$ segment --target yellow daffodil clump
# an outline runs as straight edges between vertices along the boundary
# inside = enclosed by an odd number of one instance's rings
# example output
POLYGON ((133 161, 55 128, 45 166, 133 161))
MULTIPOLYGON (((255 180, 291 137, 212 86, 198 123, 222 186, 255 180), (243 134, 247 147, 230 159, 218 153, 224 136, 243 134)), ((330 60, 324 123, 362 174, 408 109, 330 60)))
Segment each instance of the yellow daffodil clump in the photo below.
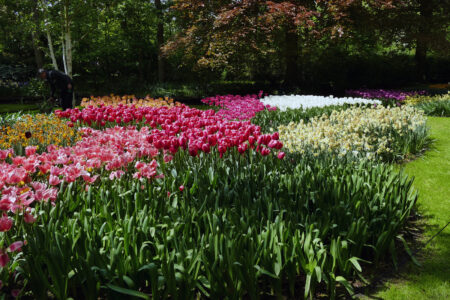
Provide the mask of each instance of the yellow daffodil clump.
POLYGON ((77 141, 81 140, 81 135, 76 128, 69 127, 64 120, 62 120, 53 115, 36 114, 38 115, 25 115, 20 118, 20 120, 9 126, 3 126, 0 130, 0 148, 5 149, 14 148, 15 150, 20 152, 24 147, 31 146, 38 146, 38 149, 44 151, 48 145, 63 146, 72 145, 77 141))
POLYGON ((180 103, 176 102, 172 99, 167 97, 163 98, 152 98, 148 95, 143 98, 138 98, 134 95, 126 95, 120 96, 112 94, 108 96, 98 97, 91 96, 90 98, 83 98, 81 104, 82 107, 97 106, 102 105, 115 107, 121 104, 124 105, 134 105, 137 107, 147 106, 150 107, 157 107, 166 106, 171 107, 180 105, 180 103))
POLYGON ((363 155, 370 159, 392 156, 394 151, 398 150, 399 140, 406 140, 417 132, 426 131, 426 119, 423 113, 409 106, 390 108, 379 106, 375 108, 357 107, 341 111, 334 111, 330 116, 324 115, 312 119, 307 124, 302 121, 298 123, 291 123, 286 126, 280 126, 278 130, 281 140, 289 151, 304 153, 310 151, 316 156, 324 152, 337 154, 341 156, 348 154, 363 155))

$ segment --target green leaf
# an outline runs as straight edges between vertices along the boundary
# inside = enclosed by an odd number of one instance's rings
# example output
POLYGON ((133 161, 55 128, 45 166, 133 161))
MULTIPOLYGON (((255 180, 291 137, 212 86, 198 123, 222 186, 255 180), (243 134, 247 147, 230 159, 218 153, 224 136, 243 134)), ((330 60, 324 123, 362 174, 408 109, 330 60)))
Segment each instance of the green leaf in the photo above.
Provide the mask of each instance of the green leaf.
POLYGON ((274 274, 264 269, 257 265, 254 266, 261 274, 269 276, 275 279, 279 279, 277 278, 279 277, 274 274))
POLYGON ((128 286, 128 287, 133 288, 136 286, 133 280, 129 277, 125 275, 122 277, 124 281, 128 286))
POLYGON ((349 282, 343 277, 341 276, 337 276, 336 279, 336 281, 342 284, 351 295, 353 293, 353 289, 349 282))
POLYGON ((311 278, 312 278, 310 274, 309 273, 306 277, 305 288, 304 297, 307 298, 310 292, 311 282, 311 278))
POLYGON ((356 270, 358 270, 358 272, 362 272, 362 269, 358 261, 358 258, 356 257, 352 257, 348 260, 352 263, 356 270))
POLYGON ((137 297, 143 299, 150 299, 149 295, 146 294, 141 292, 124 288, 111 284, 106 284, 106 286, 110 289, 114 291, 125 295, 137 297))
POLYGON ((399 235, 397 237, 402 243, 405 249, 405 250, 410 257, 414 264, 415 264, 420 267, 422 267, 422 266, 418 260, 415 257, 412 253, 407 243, 403 237, 399 235))
POLYGON ((317 267, 316 265, 315 270, 317 277, 317 281, 320 283, 322 279, 322 272, 320 267, 318 265, 317 267))

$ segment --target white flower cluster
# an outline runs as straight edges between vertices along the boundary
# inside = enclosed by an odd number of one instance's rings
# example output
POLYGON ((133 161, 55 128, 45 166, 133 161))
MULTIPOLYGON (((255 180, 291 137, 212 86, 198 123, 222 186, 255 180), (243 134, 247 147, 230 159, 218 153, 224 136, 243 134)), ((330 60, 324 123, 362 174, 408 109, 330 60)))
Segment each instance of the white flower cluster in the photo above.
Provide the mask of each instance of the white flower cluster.
POLYGON ((381 104, 381 101, 361 98, 352 98, 350 97, 336 98, 332 96, 324 97, 326 96, 304 95, 288 95, 284 96, 268 96, 259 100, 266 105, 274 106, 278 107, 282 112, 289 108, 293 109, 300 108, 308 108, 330 106, 334 105, 355 104, 381 104))
POLYGON ((301 122, 297 123, 292 122, 286 126, 280 126, 278 130, 281 140, 289 151, 304 153, 308 151, 313 151, 314 155, 318 155, 321 151, 336 153, 342 156, 351 151, 356 155, 361 154, 371 159, 381 156, 391 155, 393 151, 391 147, 397 144, 399 139, 411 139, 415 135, 420 133, 426 126, 426 119, 422 113, 413 108, 408 106, 393 108, 386 108, 382 106, 375 108, 357 107, 342 111, 334 111, 329 117, 325 115, 311 119, 308 123, 301 122))

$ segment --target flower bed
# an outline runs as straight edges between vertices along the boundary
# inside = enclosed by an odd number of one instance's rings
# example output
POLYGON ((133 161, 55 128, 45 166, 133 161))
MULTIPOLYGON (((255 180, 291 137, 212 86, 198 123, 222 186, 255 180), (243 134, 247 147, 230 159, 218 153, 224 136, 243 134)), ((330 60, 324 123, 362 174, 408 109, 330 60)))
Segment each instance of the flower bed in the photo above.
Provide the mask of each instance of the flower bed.
POLYGON ((38 152, 45 151, 48 145, 65 146, 73 144, 81 138, 76 129, 71 128, 64 122, 53 115, 47 115, 40 114, 32 116, 28 115, 18 116, 15 120, 11 120, 0 129, 0 149, 14 148, 16 154, 24 154, 25 147, 30 146, 37 146, 38 152))
POLYGON ((409 92, 397 90, 372 89, 363 89, 359 90, 347 90, 346 93, 349 96, 356 97, 360 97, 370 99, 386 99, 400 101, 400 102, 406 99, 406 97, 420 95, 424 95, 427 93, 424 91, 411 91, 409 92))
MULTIPOLYGON (((133 178, 144 177, 150 179, 156 176, 156 161, 151 160, 161 153, 166 163, 180 150, 187 150, 191 156, 196 156, 200 153, 209 153, 215 149, 220 156, 234 148, 241 154, 253 148, 264 156, 282 148, 282 143, 278 141, 278 134, 261 134, 259 127, 246 122, 230 122, 213 115, 213 111, 206 112, 182 106, 178 108, 166 109, 142 108, 146 113, 145 124, 150 124, 154 129, 144 126, 138 131, 135 126, 106 128, 105 130, 95 130, 91 128, 84 128, 79 131, 83 134, 83 139, 71 147, 57 147, 52 144, 47 147, 45 153, 36 154, 37 146, 25 146, 25 156, 16 155, 12 149, 0 151, 1 172, 0 177, 0 190, 4 200, 3 210, 14 213, 23 209, 27 210, 30 204, 36 201, 48 200, 50 196, 36 199, 36 191, 31 188, 37 184, 44 194, 48 193, 54 201, 56 197, 54 189, 48 189, 48 186, 59 186, 61 182, 71 183, 80 178, 87 184, 93 184, 100 175, 112 179, 119 178, 127 172, 133 171, 133 178), (140 159, 151 162, 145 165, 140 159)), ((78 110, 69 110, 59 115, 80 111, 78 110)), ((121 107, 127 111, 131 108, 121 107)), ((143 121, 138 118, 133 121, 143 121)))
POLYGON ((256 113, 265 110, 276 110, 276 108, 269 105, 264 105, 260 100, 262 93, 261 91, 258 95, 248 95, 244 96, 236 95, 229 95, 212 97, 203 99, 202 102, 208 105, 217 106, 222 108, 216 114, 228 120, 238 119, 239 120, 248 120, 254 117, 256 113))
POLYGON ((340 111, 334 111, 328 116, 315 117, 306 123, 302 120, 298 123, 292 123, 278 127, 280 137, 289 151, 302 153, 311 152, 318 156, 321 152, 337 154, 343 156, 352 153, 356 156, 364 156, 370 159, 379 159, 390 161, 402 159, 406 154, 418 152, 422 150, 427 141, 426 119, 423 114, 411 107, 395 108, 386 108, 381 105, 376 108, 364 108, 358 107, 340 111))
POLYGON ((263 105, 257 96, 237 97, 226 96, 210 102, 224 107, 222 111, 202 111, 184 106, 141 107, 119 104, 114 107, 103 105, 55 112, 64 128, 76 130, 83 138, 69 147, 49 145, 38 154, 36 146, 24 147, 24 157, 10 149, 0 150, 0 257, 2 292, 34 298, 116 298, 133 296, 143 298, 237 298, 274 296, 313 297, 317 290, 328 291, 332 298, 339 284, 352 293, 349 281, 361 275, 366 262, 377 264, 387 255, 394 255, 391 248, 417 199, 411 188, 412 181, 392 167, 364 159, 356 162, 324 155, 314 158, 297 153, 295 136, 310 128, 283 128, 282 137, 289 146, 285 148, 278 132, 267 132, 270 122, 285 124, 289 118, 321 123, 320 140, 334 128, 325 127, 333 121, 341 130, 335 133, 345 142, 347 130, 357 146, 377 146, 385 140, 401 146, 412 137, 419 140, 418 129, 424 127, 423 116, 412 108, 351 108, 346 111, 344 106, 282 111, 263 105), (241 118, 254 118, 264 129, 248 120, 232 121, 241 118), (284 149, 292 150, 285 157, 284 149))
POLYGON ((302 95, 291 95, 287 96, 268 96, 260 100, 265 105, 273 106, 283 111, 287 109, 308 108, 331 106, 341 105, 366 104, 381 104, 381 102, 377 100, 371 100, 360 98, 336 98, 332 96, 324 97, 325 96, 302 95))
POLYGON ((142 106, 155 107, 167 106, 169 107, 181 105, 177 102, 174 103, 173 99, 167 97, 163 98, 153 98, 147 95, 146 97, 142 98, 138 98, 134 95, 126 95, 120 96, 112 94, 110 96, 106 96, 98 97, 91 96, 90 98, 83 98, 81 102, 81 107, 98 106, 112 106, 114 107, 120 105, 133 105, 138 107, 142 106))

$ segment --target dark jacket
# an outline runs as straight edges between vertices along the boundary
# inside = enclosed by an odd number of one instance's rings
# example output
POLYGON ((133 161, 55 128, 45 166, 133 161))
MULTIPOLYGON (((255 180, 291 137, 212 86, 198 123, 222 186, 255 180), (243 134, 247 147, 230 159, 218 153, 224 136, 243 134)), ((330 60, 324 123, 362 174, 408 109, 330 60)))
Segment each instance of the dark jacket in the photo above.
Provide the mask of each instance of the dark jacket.
POLYGON ((54 70, 49 70, 51 71, 46 71, 47 77, 47 81, 49 82, 51 90, 51 95, 53 98, 57 88, 59 90, 63 93, 73 92, 70 90, 68 90, 68 86, 69 82, 73 87, 73 83, 71 78, 67 75, 61 72, 54 70))

